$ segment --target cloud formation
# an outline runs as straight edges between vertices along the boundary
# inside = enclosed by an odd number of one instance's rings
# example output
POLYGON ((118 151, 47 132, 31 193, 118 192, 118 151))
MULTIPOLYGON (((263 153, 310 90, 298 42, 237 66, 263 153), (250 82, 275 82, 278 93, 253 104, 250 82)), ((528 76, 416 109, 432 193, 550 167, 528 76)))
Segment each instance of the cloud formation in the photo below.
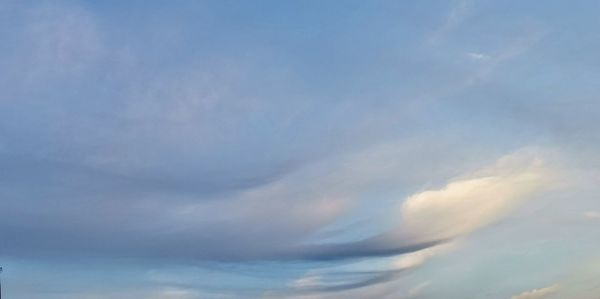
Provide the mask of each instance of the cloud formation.
POLYGON ((327 284, 319 281, 332 274, 323 273, 302 278, 293 284, 292 290, 302 293, 336 292, 368 287, 389 282, 399 278, 408 270, 419 267, 432 257, 448 252, 458 247, 458 243, 449 241, 465 236, 499 219, 509 211, 538 192, 547 189, 552 181, 550 171, 537 151, 525 150, 501 158, 494 164, 450 182, 442 189, 421 192, 410 196, 402 202, 399 216, 401 220, 399 225, 390 231, 356 243, 349 243, 330 246, 328 250, 322 245, 315 245, 316 253, 307 257, 316 259, 327 258, 341 259, 355 257, 372 257, 396 255, 387 268, 377 269, 351 280, 342 280, 327 284), (404 242, 421 245, 413 247, 396 247, 404 242))
POLYGON ((511 299, 539 299, 546 298, 549 296, 558 292, 560 288, 559 285, 553 285, 548 287, 537 289, 536 289, 522 293, 518 295, 511 297, 511 299))
POLYGON ((401 215, 402 219, 401 230, 416 238, 430 240, 451 238, 467 234, 496 220, 527 198, 533 193, 547 187, 550 177, 548 170, 544 168, 539 157, 531 156, 527 154, 518 154, 502 158, 496 165, 481 171, 478 175, 450 182, 443 189, 426 191, 410 196, 402 205, 401 215))

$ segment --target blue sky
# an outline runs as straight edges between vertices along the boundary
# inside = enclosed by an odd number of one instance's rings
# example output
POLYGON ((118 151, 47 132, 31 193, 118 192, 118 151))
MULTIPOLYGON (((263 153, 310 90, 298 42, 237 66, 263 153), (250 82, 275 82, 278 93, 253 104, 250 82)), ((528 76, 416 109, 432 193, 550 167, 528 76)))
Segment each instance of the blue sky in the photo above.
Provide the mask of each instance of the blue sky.
POLYGON ((598 1, 501 1, 479 0, 435 1, 22 1, 0 0, 0 260, 4 295, 13 299, 62 298, 85 299, 106 298, 193 299, 202 298, 319 299, 388 298, 591 299, 600 292, 600 138, 599 38, 598 1))

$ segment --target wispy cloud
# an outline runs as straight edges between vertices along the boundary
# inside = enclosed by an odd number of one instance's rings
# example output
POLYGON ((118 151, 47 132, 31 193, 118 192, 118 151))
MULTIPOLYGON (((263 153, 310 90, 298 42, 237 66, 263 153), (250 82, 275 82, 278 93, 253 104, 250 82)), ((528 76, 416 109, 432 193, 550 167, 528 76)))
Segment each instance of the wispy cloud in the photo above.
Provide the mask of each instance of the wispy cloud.
POLYGON ((466 54, 472 59, 476 61, 486 61, 492 58, 491 57, 491 56, 487 54, 475 52, 470 52, 466 54))
POLYGON ((426 42, 429 46, 435 46, 444 41, 449 34, 464 21, 468 14, 471 3, 471 0, 458 0, 453 3, 442 24, 427 37, 426 42))
POLYGON ((545 298, 558 292, 560 288, 559 285, 553 285, 548 287, 537 289, 536 289, 522 293, 518 295, 511 297, 511 299, 540 299, 545 298))

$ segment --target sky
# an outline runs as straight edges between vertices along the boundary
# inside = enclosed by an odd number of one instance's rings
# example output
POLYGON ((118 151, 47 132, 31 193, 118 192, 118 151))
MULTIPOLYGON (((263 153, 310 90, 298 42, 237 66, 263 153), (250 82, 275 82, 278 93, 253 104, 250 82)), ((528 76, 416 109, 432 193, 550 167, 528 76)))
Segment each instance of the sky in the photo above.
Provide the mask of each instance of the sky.
POLYGON ((600 68, 600 1, 573 0, 323 1, 208 1, 34 1, 0 0, 0 257, 2 292, 11 299, 241 299, 454 299, 595 299, 600 291, 600 68))

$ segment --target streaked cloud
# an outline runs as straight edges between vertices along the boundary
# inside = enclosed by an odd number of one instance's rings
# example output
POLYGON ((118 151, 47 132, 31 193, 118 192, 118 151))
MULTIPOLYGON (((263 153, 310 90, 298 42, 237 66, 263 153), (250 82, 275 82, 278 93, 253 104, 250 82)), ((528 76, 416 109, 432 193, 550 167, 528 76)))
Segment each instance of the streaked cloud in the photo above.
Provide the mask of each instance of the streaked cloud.
MULTIPOLYGON (((400 278, 405 271, 419 267, 432 257, 451 251, 459 247, 458 242, 447 242, 456 238, 465 236, 497 220, 535 193, 548 188, 552 181, 550 171, 536 151, 524 150, 501 158, 495 164, 456 179, 439 190, 421 192, 408 197, 403 203, 399 215, 401 219, 399 226, 391 231, 356 243, 340 244, 327 247, 329 251, 318 251, 310 257, 320 259, 320 254, 334 256, 338 259, 365 256, 376 256, 399 255, 390 262, 390 267, 379 268, 350 280, 336 281, 332 284, 322 283, 323 278, 332 274, 325 272, 300 278, 292 283, 292 289, 303 293, 336 292, 366 287, 389 282, 400 278), (405 240, 414 240, 407 244, 424 244, 420 247, 398 247, 405 240)), ((316 245, 314 250, 323 247, 316 245)))
POLYGON ((559 285, 553 285, 548 287, 537 289, 531 290, 518 295, 511 297, 511 299, 540 299, 545 298, 558 292, 560 288, 559 285))
POLYGON ((411 253, 405 254, 395 258, 392 262, 393 266, 398 269, 409 269, 417 267, 422 265, 429 259, 437 255, 442 254, 457 249, 460 245, 456 242, 451 243, 447 243, 440 245, 421 250, 411 253))

